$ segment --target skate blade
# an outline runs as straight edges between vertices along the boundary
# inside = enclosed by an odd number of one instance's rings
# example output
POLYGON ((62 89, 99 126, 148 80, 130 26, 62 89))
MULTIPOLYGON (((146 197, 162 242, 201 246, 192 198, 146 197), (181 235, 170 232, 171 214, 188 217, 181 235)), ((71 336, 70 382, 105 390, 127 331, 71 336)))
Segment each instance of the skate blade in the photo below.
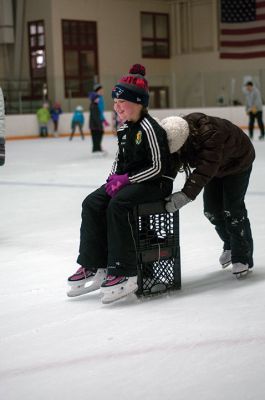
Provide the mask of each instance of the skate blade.
POLYGON ((165 292, 167 289, 167 288, 166 284, 162 283, 156 283, 158 284, 154 284, 151 288, 151 292, 152 294, 165 292))
POLYGON ((95 285, 91 285, 87 287, 84 286, 76 288, 71 287, 73 288, 67 292, 67 296, 70 297, 76 297, 81 295, 88 294, 89 293, 97 290, 100 289, 100 285, 99 284, 95 285))
POLYGON ((70 287, 75 287, 79 288, 83 287, 87 284, 93 282, 93 278, 89 278, 81 280, 79 282, 77 281, 70 281, 68 280, 67 282, 70 287))
POLYGON ((233 261, 230 261, 221 265, 222 267, 222 269, 224 269, 228 267, 231 263, 233 261))
POLYGON ((239 280, 244 278, 248 275, 249 271, 250 270, 245 270, 247 271, 244 271, 237 273, 232 274, 235 275, 238 280, 239 278, 239 280))
POLYGON ((105 304, 110 304, 127 296, 134 293, 138 290, 138 285, 135 285, 137 286, 133 288, 129 291, 126 291, 118 293, 114 298, 114 295, 111 296, 110 293, 105 294, 102 299, 102 303, 105 304))

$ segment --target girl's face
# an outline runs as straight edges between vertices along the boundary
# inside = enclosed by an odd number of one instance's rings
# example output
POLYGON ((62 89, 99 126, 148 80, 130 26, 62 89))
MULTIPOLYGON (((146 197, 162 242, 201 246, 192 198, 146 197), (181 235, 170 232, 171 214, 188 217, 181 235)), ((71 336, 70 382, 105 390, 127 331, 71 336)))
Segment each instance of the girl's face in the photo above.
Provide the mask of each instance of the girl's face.
POLYGON ((114 110, 118 115, 119 119, 123 122, 128 121, 137 122, 139 119, 141 115, 142 105, 138 104, 122 99, 114 99, 114 110))

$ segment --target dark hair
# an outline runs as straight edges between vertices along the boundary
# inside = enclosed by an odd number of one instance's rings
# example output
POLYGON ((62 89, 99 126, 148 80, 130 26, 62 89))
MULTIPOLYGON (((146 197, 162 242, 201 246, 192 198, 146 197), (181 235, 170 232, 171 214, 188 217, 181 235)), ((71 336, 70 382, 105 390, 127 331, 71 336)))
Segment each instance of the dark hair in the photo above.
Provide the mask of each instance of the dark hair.
POLYGON ((104 87, 100 84, 95 84, 94 87, 94 92, 98 92, 99 90, 103 88, 104 87))
POLYGON ((179 149, 178 154, 179 166, 179 170, 180 172, 184 172, 186 176, 186 179, 190 176, 191 172, 191 167, 190 163, 191 161, 196 159, 196 145, 197 129, 193 122, 193 121, 185 119, 185 116, 184 119, 188 122, 189 128, 189 135, 183 146, 179 149))
POLYGON ((189 148, 187 145, 188 139, 187 139, 183 146, 182 146, 177 154, 178 154, 178 168, 179 172, 184 172, 186 176, 186 179, 190 176, 191 172, 191 168, 188 161, 189 153, 189 148))
POLYGON ((253 86, 253 82, 252 81, 248 81, 245 85, 246 86, 253 86))
POLYGON ((144 117, 148 114, 148 110, 147 107, 143 106, 141 110, 141 115, 140 113, 142 119, 144 117))

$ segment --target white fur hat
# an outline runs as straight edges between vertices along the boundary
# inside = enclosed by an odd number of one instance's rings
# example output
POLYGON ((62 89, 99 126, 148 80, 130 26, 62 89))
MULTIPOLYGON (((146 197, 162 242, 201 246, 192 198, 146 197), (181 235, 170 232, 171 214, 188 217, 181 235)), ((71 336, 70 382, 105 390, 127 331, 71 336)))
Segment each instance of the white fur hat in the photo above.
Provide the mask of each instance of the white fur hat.
POLYGON ((189 126, 187 122, 187 121, 180 117, 176 116, 172 116, 163 119, 159 123, 165 130, 167 134, 167 138, 168 140, 170 153, 173 153, 178 151, 183 145, 187 139, 189 134, 189 126))

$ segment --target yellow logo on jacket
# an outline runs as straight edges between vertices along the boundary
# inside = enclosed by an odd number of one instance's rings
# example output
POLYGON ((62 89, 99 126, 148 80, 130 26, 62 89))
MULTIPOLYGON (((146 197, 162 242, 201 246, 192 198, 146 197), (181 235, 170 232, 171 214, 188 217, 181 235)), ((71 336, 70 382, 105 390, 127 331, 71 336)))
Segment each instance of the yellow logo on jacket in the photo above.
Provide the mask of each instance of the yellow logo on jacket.
POLYGON ((142 141, 142 132, 140 131, 138 131, 136 135, 136 139, 135 142, 138 146, 142 141))

